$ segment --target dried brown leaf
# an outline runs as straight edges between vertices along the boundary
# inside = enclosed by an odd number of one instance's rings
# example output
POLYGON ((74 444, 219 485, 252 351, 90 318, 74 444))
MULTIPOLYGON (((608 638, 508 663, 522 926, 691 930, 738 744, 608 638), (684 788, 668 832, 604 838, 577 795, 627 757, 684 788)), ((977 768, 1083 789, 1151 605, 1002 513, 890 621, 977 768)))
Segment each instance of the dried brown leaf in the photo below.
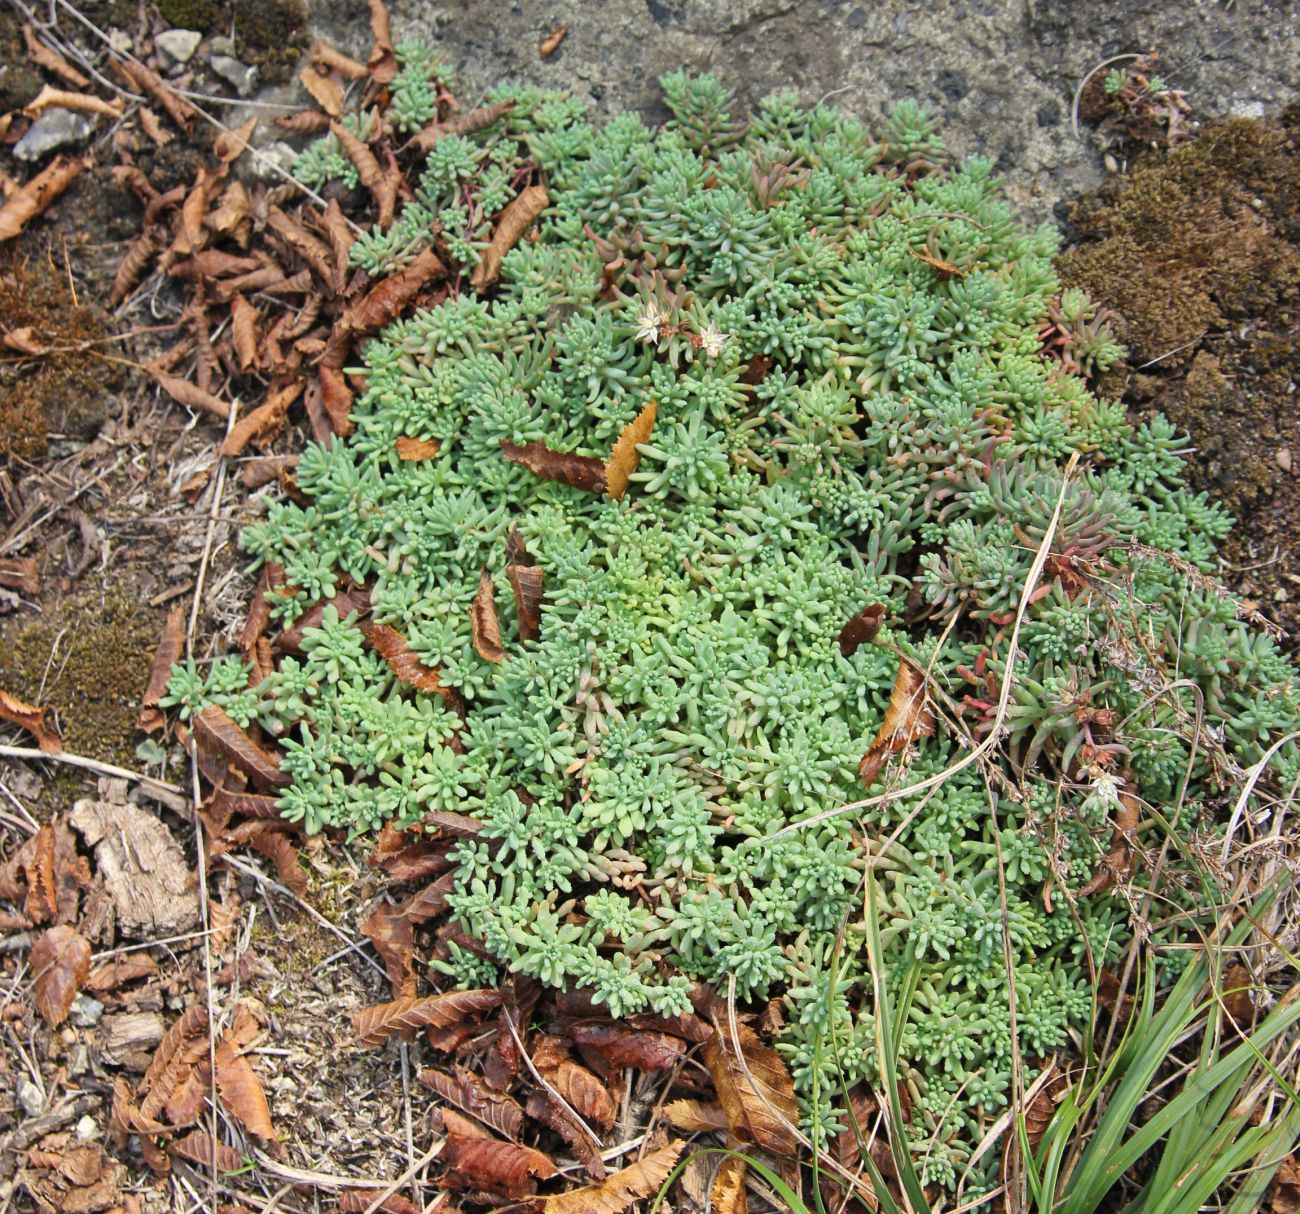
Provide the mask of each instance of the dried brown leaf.
POLYGON ((1141 805, 1133 789, 1132 772, 1125 772, 1122 777, 1114 819, 1115 824, 1109 851, 1102 857, 1096 875, 1077 893, 1080 898, 1103 892, 1126 879, 1132 871, 1134 836, 1140 821, 1141 805))
POLYGON ((27 116, 35 118, 51 107, 108 116, 115 119, 120 118, 125 110, 125 100, 119 97, 110 102, 90 94, 69 92, 45 84, 36 97, 21 111, 27 116))
MULTIPOLYGON (((26 886, 24 916, 33 925, 54 919, 58 913, 58 889, 55 871, 56 833, 54 824, 46 822, 39 830, 19 851, 15 857, 15 866, 21 873, 26 886)), ((6 893, 12 895, 9 900, 17 901, 23 887, 19 885, 6 893)))
POLYGON ((363 79, 367 74, 366 66, 326 43, 318 40, 312 44, 309 54, 312 62, 329 70, 337 71, 344 77, 353 81, 363 79))
POLYGON ((505 459, 522 467, 537 476, 559 482, 590 493, 603 494, 606 490, 606 470, 604 461, 598 458, 556 451, 537 439, 522 446, 504 439, 500 446, 505 459))
POLYGON ((207 1169, 215 1169, 222 1173, 232 1173, 240 1170, 246 1165, 243 1157, 233 1148, 216 1140, 207 1131, 196 1130, 166 1146, 168 1153, 185 1159, 207 1169))
POLYGON ((14 238, 22 232, 30 221, 43 213, 89 164, 89 160, 68 158, 59 154, 27 184, 12 191, 0 209, 0 242, 14 238))
POLYGON ((456 1067, 451 1073, 430 1067, 420 1071, 418 1077, 420 1082, 437 1093, 445 1100, 511 1140, 517 1140, 523 1127, 523 1111, 517 1102, 509 1096, 489 1090, 479 1078, 462 1067, 456 1067))
POLYGON ((41 43, 38 39, 35 29, 30 24, 23 24, 22 31, 25 45, 29 58, 39 67, 59 77, 76 88, 85 89, 91 86, 91 80, 74 67, 59 53, 41 43))
POLYGON ((279 648, 299 653, 305 629, 319 627, 327 609, 333 607, 342 621, 354 614, 362 618, 370 612, 370 594, 366 588, 353 586, 345 589, 328 599, 318 601, 299 617, 293 626, 280 634, 277 641, 279 648))
POLYGON ((398 678, 421 691, 437 693, 450 703, 454 694, 451 689, 443 686, 437 669, 425 666, 410 648, 405 638, 395 629, 388 625, 369 623, 362 628, 367 641, 384 660, 398 678))
MULTIPOLYGON (((377 1189, 358 1189, 341 1192, 338 1199, 338 1209, 345 1214, 361 1214, 372 1209, 382 1214, 422 1214, 422 1209, 402 1194, 394 1192, 380 1198, 384 1191, 377 1189)), ((438 1209, 454 1214, 450 1207, 443 1206, 438 1209)))
POLYGON ((231 407, 228 402, 183 379, 155 369, 146 365, 146 370, 154 381, 177 403, 209 413, 226 422, 229 418, 231 407))
POLYGON ((252 222, 251 203, 243 183, 237 180, 230 183, 222 193, 216 205, 210 209, 203 222, 213 233, 232 236, 241 246, 246 245, 252 222))
POLYGON ((398 272, 374 284, 360 300, 348 305, 343 314, 343 323, 350 332, 363 333, 382 327, 398 317, 428 283, 446 276, 446 266, 432 249, 425 249, 407 266, 398 272))
POLYGON ((468 1188, 484 1191, 509 1200, 515 1200, 531 1196, 536 1192, 535 1178, 546 1179, 555 1174, 555 1165, 548 1157, 537 1150, 494 1139, 448 1134, 440 1158, 448 1167, 439 1182, 443 1188, 468 1188))
POLYGON ((328 131, 332 115, 317 109, 307 109, 293 114, 281 116, 272 120, 274 126, 296 133, 307 134, 318 134, 328 131))
POLYGON ((541 41, 539 45, 539 56, 544 60, 548 58, 557 50, 567 33, 567 28, 564 24, 560 24, 550 31, 541 41))
POLYGON ((413 965, 414 947, 413 923, 398 907, 380 903, 360 925, 362 933, 370 939, 384 964, 395 998, 412 998, 416 994, 417 980, 413 965))
POLYGON ((475 650, 483 660, 496 664, 502 663, 505 659, 492 579, 488 570, 483 569, 480 574, 479 587, 469 610, 471 625, 472 643, 475 650))
POLYGON ((365 1046, 377 1045, 393 1034, 400 1034, 410 1041, 416 1031, 423 1028, 444 1028, 464 1022, 468 1018, 477 1018, 479 1013, 499 1006, 502 997, 499 991, 485 989, 455 991, 445 994, 419 998, 404 998, 370 1007, 353 1014, 354 1027, 361 1044, 365 1046))
POLYGON ((591 1125, 604 1133, 612 1128, 617 1112, 615 1101, 604 1084, 587 1068, 571 1060, 559 1038, 542 1033, 534 1044, 532 1058, 539 1073, 575 1112, 591 1125))
MULTIPOLYGON (((342 87, 329 71, 323 71, 315 64, 309 64, 303 68, 299 75, 299 79, 303 86, 324 113, 335 120, 343 113, 344 92, 342 87)), ((283 120, 279 120, 278 125, 288 125, 283 120)))
POLYGON ((657 416, 657 402, 652 399, 645 405, 636 418, 625 426, 613 447, 605 468, 605 477, 608 495, 615 500, 621 500, 625 493, 632 474, 638 466, 640 456, 637 445, 647 442, 657 416))
POLYGON ((45 707, 28 704, 0 688, 0 719, 19 726, 35 737, 41 750, 47 753, 58 754, 62 749, 62 744, 58 734, 46 724, 46 715, 49 710, 45 707))
POLYGON ((331 122, 331 131, 341 144, 346 155, 356 168, 361 181, 374 198, 378 211, 377 221, 381 229, 386 229, 393 219, 396 200, 396 180, 385 174, 375 156, 366 143, 350 132, 339 121, 331 122))
POLYGON ((267 227, 284 241, 317 275, 335 293, 340 287, 331 251, 328 247, 277 206, 270 206, 267 216, 267 227))
POLYGON ((157 229, 147 227, 142 234, 131 242, 116 273, 109 297, 110 306, 115 307, 126 299, 143 278, 163 246, 157 229))
POLYGON ((291 782, 290 777, 280 770, 278 756, 260 746, 217 705, 209 705, 193 718, 192 724, 196 741, 200 748, 211 754, 224 754, 234 765, 254 782, 275 787, 284 787, 291 782))
POLYGON ((143 1097, 139 1111, 144 1118, 153 1119, 166 1106, 181 1083, 200 1060, 206 1058, 208 1051, 209 1021, 206 1007, 197 1001, 188 1007, 166 1033, 141 1081, 139 1089, 143 1097))
POLYGON ((611 1175, 602 1183, 547 1197, 543 1209, 545 1214, 625 1214, 635 1203, 656 1196, 675 1166, 684 1146, 682 1140, 675 1140, 647 1155, 638 1162, 611 1175))
POLYGON ((389 16, 384 0, 369 0, 370 21, 373 43, 367 62, 367 68, 373 82, 380 86, 388 84, 396 74, 397 66, 394 47, 391 38, 389 16))
POLYGON ((488 247, 471 275, 471 285, 480 292, 488 290, 497 282, 504 257, 523 236, 549 203, 548 193, 543 186, 533 185, 524 189, 503 211, 488 247))
POLYGON ((493 125, 514 108, 514 99, 509 99, 489 106, 479 107, 425 127, 413 137, 408 146, 415 146, 427 154, 439 140, 449 135, 469 135, 493 125))
POLYGON ((250 145, 250 140, 258 121, 256 117, 250 117, 236 130, 222 130, 214 139, 213 150, 219 160, 224 164, 229 164, 237 160, 250 145))
POLYGON ((305 898, 309 890, 308 876, 299 862, 298 853, 290 837, 280 829, 281 824, 279 820, 260 823, 269 828, 252 834, 248 841, 248 845, 272 861, 279 881, 300 898, 305 898))
POLYGON ((192 135, 197 117, 197 112, 192 105, 150 69, 136 61, 115 59, 111 61, 114 68, 126 81, 138 90, 148 93, 167 113, 174 123, 188 135, 192 135))
POLYGON ((215 1046, 216 1080, 224 1105, 245 1130, 266 1141, 275 1139, 268 1101, 263 1088, 246 1057, 238 1053, 224 1034, 215 1046))
POLYGON ((757 1035, 747 1025, 736 1025, 736 1034, 743 1057, 737 1055, 730 1033, 720 1030, 702 1047, 703 1057, 729 1121, 732 1134, 742 1142, 751 1142, 776 1155, 790 1155, 797 1147, 798 1106, 789 1072, 775 1051, 761 1042, 757 1035))
POLYGON ((664 1116, 673 1127, 687 1134, 711 1132, 725 1132, 729 1130, 729 1121, 725 1110, 720 1102, 707 1102, 691 1099, 680 1099, 668 1103, 664 1108, 664 1116))
POLYGON ((916 663, 902 656, 884 718, 876 736, 858 766, 864 784, 869 787, 874 783, 888 758, 904 749, 918 738, 932 736, 934 729, 934 716, 927 704, 926 674, 916 663))
POLYGON ((40 357, 48 353, 48 347, 36 338, 34 328, 29 325, 17 328, 4 333, 0 340, 8 348, 20 354, 31 357, 40 357))
POLYGON ((349 415, 354 398, 341 371, 331 367, 322 365, 318 371, 318 381, 321 401, 335 433, 345 438, 354 428, 349 415))
POLYGON ((131 952, 121 953, 92 967, 84 986, 88 992, 99 994, 114 991, 125 984, 158 974, 158 964, 149 952, 137 950, 131 952))
POLYGON ((915 258, 933 269, 940 281, 947 281, 954 278, 964 278, 967 272, 964 268, 951 262, 938 258, 925 249, 919 250, 909 246, 909 252, 915 258))
POLYGON ((607 1020, 579 1020, 567 1027, 568 1036, 578 1044, 593 1050, 614 1067, 633 1067, 641 1070, 656 1071, 673 1069, 685 1054, 685 1045, 681 1040, 663 1033, 631 1030, 616 1022, 607 1020))
POLYGON ((421 439, 403 435, 395 440, 394 449, 400 460, 409 462, 430 459, 438 454, 441 444, 437 439, 421 439))
POLYGON ((726 1155, 719 1167, 710 1190, 710 1205, 715 1214, 748 1214, 746 1184, 748 1169, 748 1161, 740 1155, 726 1155))
POLYGON ((56 925, 45 932, 32 947, 28 962, 34 976, 34 998, 37 1009, 50 1027, 55 1027, 65 1019, 78 992, 90 974, 91 944, 69 925, 56 925))
POLYGON ((37 562, 34 557, 17 557, 13 558, 0 558, 0 586, 19 591, 27 596, 34 596, 40 593, 41 584, 37 562))
POLYGON ((141 709, 137 721, 138 728, 151 733, 162 728, 165 718, 160 706, 161 699, 165 693, 172 666, 179 661, 183 653, 185 636, 185 609, 183 604, 177 604, 168 612, 155 654, 150 677, 142 699, 141 709))
POLYGON ((141 105, 137 111, 137 119, 148 138, 159 148, 165 147, 175 138, 174 134, 163 127, 162 120, 156 112, 146 105, 141 105))
POLYGON ((883 604, 872 604, 851 618, 844 626, 839 635, 838 642, 843 656, 850 657, 862 644, 871 642, 878 633, 883 619, 885 609, 883 604))
POLYGON ((521 640, 527 642, 535 640, 541 635, 541 609, 544 576, 541 567, 516 564, 507 565, 507 576, 515 595, 518 626, 521 640))
POLYGON ((230 430, 221 447, 221 452, 224 456, 231 457, 239 455, 251 443, 261 448, 275 439, 283 429, 289 408, 303 390, 302 380, 297 380, 273 393, 263 404, 242 417, 230 430))
POLYGON ((231 330, 233 343, 240 370, 246 373, 253 369, 259 361, 258 332, 260 313, 242 294, 236 292, 231 301, 231 330))

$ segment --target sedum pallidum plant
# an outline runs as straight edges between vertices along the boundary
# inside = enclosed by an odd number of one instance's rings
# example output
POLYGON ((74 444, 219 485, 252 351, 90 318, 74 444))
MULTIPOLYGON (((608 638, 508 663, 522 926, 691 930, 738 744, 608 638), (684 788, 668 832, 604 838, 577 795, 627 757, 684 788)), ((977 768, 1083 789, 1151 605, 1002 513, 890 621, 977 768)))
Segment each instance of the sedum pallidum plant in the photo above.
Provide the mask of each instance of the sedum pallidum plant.
MULTIPOLYGON (((175 671, 171 698, 186 714, 212 702, 279 741, 287 818, 357 834, 452 812, 478 827, 455 846, 454 917, 493 960, 457 949, 439 967, 454 981, 479 984, 506 969, 586 990, 613 1015, 687 1010, 692 980, 706 979, 746 1003, 782 997, 780 1044, 804 1101, 806 1128, 819 1142, 843 1126, 842 1088, 878 1079, 863 910, 867 870, 876 881, 885 978, 904 1014, 897 1038, 916 1157, 926 1181, 978 1191, 996 1183, 997 1150, 968 1167, 973 1149, 1008 1105, 1016 1050, 1028 1076, 1090 1021, 1095 973, 1120 957, 1162 823, 1185 851, 1222 833, 1224 786, 1298 722, 1291 665, 1214 580, 1215 549, 1232 520, 1182 483, 1185 442, 1160 416, 1136 425, 1082 379, 1119 353, 1085 296, 1057 293, 1054 229, 1022 230, 1002 201, 988 160, 953 163, 924 108, 904 102, 874 136, 857 119, 777 93, 745 122, 713 78, 664 80, 671 120, 656 131, 633 113, 596 127, 571 96, 502 86, 495 124, 435 142, 394 225, 357 240, 353 261, 375 274, 397 271, 433 244, 454 267, 441 303, 392 324, 366 346, 349 438, 305 449, 296 475, 303 502, 275 500, 242 538, 255 563, 272 567, 274 614, 288 627, 311 605, 364 586, 370 619, 332 605, 262 683, 238 656, 175 671), (636 418, 639 462, 621 499, 535 474, 526 447, 603 460, 636 418), (485 293, 470 286, 501 210, 528 183, 544 183, 549 202, 485 293), (927 672, 928 708, 874 748, 899 672, 927 672), (381 625, 400 636, 439 689, 418 691, 367 642, 381 625), (499 606, 500 654, 480 642, 471 618, 486 594, 499 606), (982 759, 910 796, 902 791, 944 771, 997 730, 982 759), (1010 649, 1023 591, 1041 548, 1044 564, 1010 649), (857 616, 881 625, 863 644, 844 627, 857 616)), ((390 122, 401 133, 429 120, 442 71, 422 48, 404 47, 390 122)), ((1205 889, 1171 862, 1161 880, 1158 945, 1194 938, 1205 889)), ((346 169, 330 137, 303 155, 300 171, 318 183, 346 169)), ((1300 764, 1287 744, 1263 778, 1294 781, 1300 764)), ((1186 952, 1161 952, 1169 978, 1186 952)))

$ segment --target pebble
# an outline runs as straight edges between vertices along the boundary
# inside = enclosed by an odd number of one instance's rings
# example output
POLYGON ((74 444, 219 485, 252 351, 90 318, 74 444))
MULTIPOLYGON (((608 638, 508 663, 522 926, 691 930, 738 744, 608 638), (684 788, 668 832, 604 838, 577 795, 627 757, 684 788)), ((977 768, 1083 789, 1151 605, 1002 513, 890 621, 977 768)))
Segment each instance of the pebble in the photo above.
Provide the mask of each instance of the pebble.
POLYGON ((98 1128, 94 1119, 88 1114, 82 1116, 76 1125, 75 1130, 76 1137, 82 1141, 89 1141, 98 1137, 98 1128))
POLYGON ((210 59, 211 69, 234 87, 239 96, 244 97, 249 96, 255 91, 258 73, 256 67, 245 64, 229 56, 218 54, 214 54, 210 59))
POLYGON ((94 1027, 99 1021, 104 1011, 104 1004, 90 996, 83 993, 77 996, 71 1007, 71 1022, 78 1027, 85 1028, 94 1027))
POLYGON ((269 182, 278 183, 284 180, 283 173, 291 170, 298 157, 298 151, 284 141, 275 141, 259 149, 260 155, 254 162, 254 174, 257 179, 269 182), (277 173, 274 166, 278 166, 283 172, 277 173))
POLYGON ((41 160, 51 152, 72 145, 82 143, 92 135, 96 125, 90 115, 56 107, 48 110, 35 120, 24 136, 13 148, 15 158, 28 162, 41 160))
POLYGON ((203 37, 199 31, 180 29, 171 29, 157 35, 154 40, 155 48, 171 65, 186 64, 194 54, 203 37))
POLYGON ((40 1087, 24 1076, 18 1081, 16 1093, 18 1101, 26 1115, 33 1118, 40 1116, 45 1107, 45 1097, 40 1087))

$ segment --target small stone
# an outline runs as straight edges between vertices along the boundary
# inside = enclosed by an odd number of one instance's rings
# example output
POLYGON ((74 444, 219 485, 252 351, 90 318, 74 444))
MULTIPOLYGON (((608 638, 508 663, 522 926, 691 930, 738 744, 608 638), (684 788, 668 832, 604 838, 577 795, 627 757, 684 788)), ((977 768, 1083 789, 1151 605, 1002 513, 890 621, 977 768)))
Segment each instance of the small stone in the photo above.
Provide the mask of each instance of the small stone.
POLYGON ((1277 450, 1275 457, 1277 465, 1285 472, 1290 473, 1293 468, 1293 458, 1290 449, 1284 447, 1277 450))
POLYGON ((76 1136, 79 1140, 88 1141, 98 1137, 98 1128, 94 1119, 89 1115, 84 1115, 77 1123, 75 1129, 76 1136))
POLYGON ((18 160, 29 162, 41 160, 51 152, 72 145, 82 143, 92 135, 96 125, 90 115, 56 107, 48 110, 36 119, 21 140, 14 146, 13 153, 18 160))
POLYGON ((94 1027, 99 1021, 104 1011, 104 1004, 90 996, 82 993, 74 1001, 71 1008, 71 1021, 76 1027, 87 1028, 94 1027))
POLYGON ((212 38, 210 45, 211 54, 222 55, 233 57, 235 53, 235 42, 232 36, 226 35, 219 35, 212 38))
POLYGON ((169 65, 177 65, 187 63, 194 54, 202 38, 201 32, 183 29, 170 29, 156 36, 154 40, 155 49, 168 61, 169 65))
POLYGON ((284 141, 275 141, 259 149, 259 155, 254 162, 254 175, 258 180, 275 183, 283 182, 285 173, 290 172, 299 155, 298 151, 284 141), (277 166, 281 171, 277 172, 277 166))
POLYGON ((249 96, 255 91, 258 73, 256 67, 245 64, 227 55, 213 55, 210 60, 211 67, 220 76, 234 87, 238 95, 242 97, 249 96))
POLYGON ((40 1088, 28 1078, 24 1077, 19 1080, 16 1092, 19 1104, 27 1116, 34 1118, 40 1116, 45 1107, 45 1099, 44 1094, 40 1088))

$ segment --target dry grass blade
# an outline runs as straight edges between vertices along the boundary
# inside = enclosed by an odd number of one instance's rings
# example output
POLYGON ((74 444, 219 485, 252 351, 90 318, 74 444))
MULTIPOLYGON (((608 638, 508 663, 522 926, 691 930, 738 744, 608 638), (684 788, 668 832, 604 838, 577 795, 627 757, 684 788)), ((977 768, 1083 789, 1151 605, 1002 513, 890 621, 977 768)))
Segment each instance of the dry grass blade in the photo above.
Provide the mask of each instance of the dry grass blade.
POLYGON ((746 1025, 737 1025, 736 1036, 744 1060, 736 1054, 736 1047, 727 1035, 718 1031, 703 1046, 703 1057, 729 1122, 732 1134, 742 1142, 751 1142, 777 1156, 792 1154, 798 1144, 795 1127, 798 1121, 798 1108, 789 1072, 774 1050, 762 1043, 755 1032, 746 1025))
POLYGON ((908 658, 901 659, 884 718, 878 732, 859 765, 861 778, 868 787, 874 783, 889 756, 898 753, 918 738, 931 736, 934 731, 934 715, 927 705, 927 687, 925 672, 908 658))
POLYGON ((657 416, 657 402, 652 399, 643 408, 637 416, 623 429, 613 447, 605 468, 606 490, 612 499, 621 500, 625 493, 632 474, 638 466, 640 456, 637 445, 647 442, 657 416))
POLYGON ((57 154, 53 161, 28 183, 14 190, 0 209, 0 241, 11 239, 20 234, 31 220, 45 211, 88 165, 88 160, 66 158, 57 154))
POLYGON ((52 1029, 67 1017, 79 989, 87 980, 90 970, 91 944, 69 925, 57 925, 45 932, 32 947, 28 962, 35 976, 34 998, 38 1011, 52 1029))
POLYGON ((62 744, 58 734, 46 724, 47 708, 26 703, 0 688, 0 719, 19 726, 34 736, 41 750, 47 753, 56 754, 62 752, 62 744))
POLYGON ((490 289, 498 280, 502 262, 506 254, 522 237, 548 204, 549 197, 545 187, 534 185, 523 190, 503 211, 488 248, 471 275, 471 285, 480 292, 490 289))
POLYGON ((462 1022, 465 1018, 499 1006, 503 997, 498 990, 475 989, 419 998, 405 998, 367 1008, 352 1016, 358 1038, 363 1046, 378 1045, 395 1033, 409 1039, 421 1028, 444 1028, 462 1022))
POLYGON ((684 1146, 682 1141, 676 1139, 636 1163, 611 1175, 601 1185, 589 1186, 546 1198, 543 1214, 625 1214, 635 1203, 655 1196, 675 1166, 684 1146))

